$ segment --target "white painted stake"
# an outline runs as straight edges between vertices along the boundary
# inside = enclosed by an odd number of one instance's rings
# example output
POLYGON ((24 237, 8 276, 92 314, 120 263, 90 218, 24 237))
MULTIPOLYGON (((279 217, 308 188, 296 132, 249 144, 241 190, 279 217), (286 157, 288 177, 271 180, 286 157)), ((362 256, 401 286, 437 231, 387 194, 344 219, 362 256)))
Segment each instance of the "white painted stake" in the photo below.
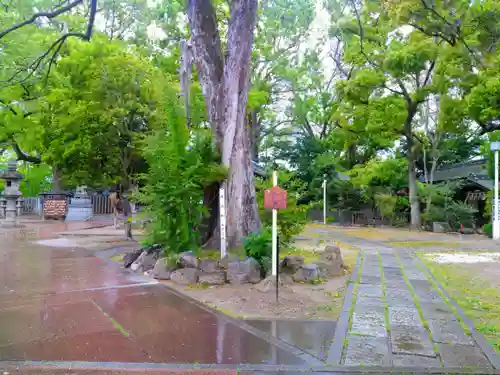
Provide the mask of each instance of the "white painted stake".
POLYGON ((498 183, 499 177, 499 151, 495 150, 495 181, 494 202, 495 200, 494 207, 494 211, 493 234, 493 239, 498 240, 500 239, 500 233, 499 210, 499 181, 498 183))
POLYGON ((323 223, 326 224, 327 222, 327 182, 325 178, 323 181, 323 197, 324 195, 323 204, 323 223))
POLYGON ((221 259, 225 257, 227 252, 226 233, 226 213, 225 190, 225 183, 223 183, 220 188, 219 191, 220 214, 220 235, 221 245, 220 243, 221 249, 221 259))
MULTIPOLYGON (((277 276, 276 270, 278 269, 277 265, 279 261, 278 259, 277 250, 278 243, 277 242, 277 222, 278 210, 273 208, 272 213, 272 276, 277 276)), ((278 174, 277 170, 273 170, 273 186, 278 186, 278 174)))

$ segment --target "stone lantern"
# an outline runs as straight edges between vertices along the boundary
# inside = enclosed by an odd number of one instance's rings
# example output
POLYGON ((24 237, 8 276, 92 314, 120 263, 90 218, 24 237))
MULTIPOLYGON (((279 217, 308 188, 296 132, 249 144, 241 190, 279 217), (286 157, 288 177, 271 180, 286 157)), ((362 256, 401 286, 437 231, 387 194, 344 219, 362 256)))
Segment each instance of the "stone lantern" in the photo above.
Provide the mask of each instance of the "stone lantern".
POLYGON ((25 177, 17 171, 17 162, 14 160, 9 160, 7 170, 0 173, 0 179, 5 181, 4 191, 2 197, 2 212, 5 219, 1 226, 8 227, 14 227, 18 225, 18 218, 21 214, 21 200, 18 198, 22 195, 19 190, 20 181, 25 177))

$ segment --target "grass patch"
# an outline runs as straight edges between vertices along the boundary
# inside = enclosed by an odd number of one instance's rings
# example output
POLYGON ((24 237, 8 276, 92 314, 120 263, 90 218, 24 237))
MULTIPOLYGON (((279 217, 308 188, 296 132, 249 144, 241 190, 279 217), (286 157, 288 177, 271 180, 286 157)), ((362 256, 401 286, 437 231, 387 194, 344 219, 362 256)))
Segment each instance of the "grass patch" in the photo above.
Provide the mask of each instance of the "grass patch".
POLYGON ((388 245, 396 247, 416 248, 423 247, 441 247, 452 248, 459 247, 461 244, 457 242, 435 241, 397 241, 393 242, 386 242, 388 245))
POLYGON ((468 317, 473 321, 475 328, 485 336, 494 348, 500 355, 500 290, 489 285, 489 283, 477 275, 477 269, 475 271, 462 264, 440 264, 435 262, 424 253, 420 252, 417 255, 430 271, 436 279, 459 306, 468 317))
POLYGON ((299 249, 292 247, 280 252, 280 260, 284 259, 284 257, 289 256, 301 256, 303 257, 306 264, 310 264, 314 263, 320 259, 320 253, 316 251, 312 250, 299 249))
POLYGON ((112 256, 109 259, 113 261, 118 263, 122 263, 123 261, 124 254, 116 254, 112 256))

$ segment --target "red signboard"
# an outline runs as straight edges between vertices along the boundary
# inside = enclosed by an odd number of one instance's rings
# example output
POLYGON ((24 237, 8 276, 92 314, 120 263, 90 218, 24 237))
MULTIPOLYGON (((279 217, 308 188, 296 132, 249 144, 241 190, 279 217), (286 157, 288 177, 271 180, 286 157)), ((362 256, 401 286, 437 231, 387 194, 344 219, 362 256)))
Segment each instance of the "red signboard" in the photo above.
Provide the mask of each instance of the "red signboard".
POLYGON ((264 192, 264 207, 267 209, 286 209, 287 205, 287 191, 282 189, 277 186, 275 186, 269 189, 264 192))

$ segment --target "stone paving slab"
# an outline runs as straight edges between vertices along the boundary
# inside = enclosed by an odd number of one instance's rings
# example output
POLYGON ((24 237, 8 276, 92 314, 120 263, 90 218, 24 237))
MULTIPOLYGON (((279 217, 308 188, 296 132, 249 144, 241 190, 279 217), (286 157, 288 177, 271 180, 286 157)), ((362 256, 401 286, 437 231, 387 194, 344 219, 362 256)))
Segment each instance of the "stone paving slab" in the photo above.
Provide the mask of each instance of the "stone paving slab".
POLYGON ((418 311, 415 307, 401 307, 389 306, 389 319, 391 327, 395 325, 404 326, 413 326, 418 327, 422 326, 422 324, 418 311))
POLYGON ((445 319, 449 321, 456 321, 457 319, 446 304, 442 302, 422 302, 421 305, 424 317, 432 317, 435 319, 445 319))
POLYGON ((353 335, 385 338, 387 337, 387 331, 383 324, 366 322, 361 320, 356 320, 358 321, 353 321, 351 329, 349 333, 353 335))
POLYGON ((388 344, 387 339, 361 336, 348 336, 348 345, 346 351, 346 357, 344 363, 346 365, 371 365, 388 366, 390 365, 388 344))
POLYGON ((418 327, 414 326, 391 326, 391 334, 392 352, 395 354, 407 354, 434 357, 436 356, 433 346, 423 326, 418 327))
POLYGON ((461 325, 457 322, 444 319, 437 319, 435 320, 429 320, 429 327, 432 334, 433 340, 438 343, 455 344, 470 345, 474 345, 474 340, 470 336, 466 335, 461 325))
POLYGON ((480 367, 491 367, 491 365, 481 350, 476 346, 468 346, 453 344, 439 344, 438 349, 444 365, 452 367, 460 367, 464 366, 471 367, 475 366, 480 367))
POLYGON ((368 308, 374 307, 377 308, 381 307, 384 308, 384 303, 381 298, 369 297, 365 297, 367 298, 358 298, 355 305, 355 309, 356 309, 360 306, 368 308))
POLYGON ((364 274, 363 274, 360 280, 360 283, 363 284, 372 284, 374 285, 381 284, 381 278, 377 276, 372 276, 364 274))
POLYGON ((434 357, 429 357, 414 355, 397 354, 392 356, 393 366, 401 366, 416 367, 433 368, 442 367, 441 362, 438 357, 432 358, 434 357))
POLYGON ((358 288, 358 297, 381 298, 382 294, 382 289, 381 285, 361 284, 360 284, 358 288))

